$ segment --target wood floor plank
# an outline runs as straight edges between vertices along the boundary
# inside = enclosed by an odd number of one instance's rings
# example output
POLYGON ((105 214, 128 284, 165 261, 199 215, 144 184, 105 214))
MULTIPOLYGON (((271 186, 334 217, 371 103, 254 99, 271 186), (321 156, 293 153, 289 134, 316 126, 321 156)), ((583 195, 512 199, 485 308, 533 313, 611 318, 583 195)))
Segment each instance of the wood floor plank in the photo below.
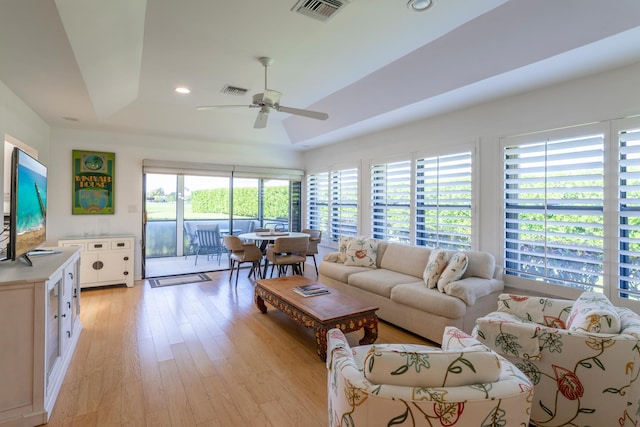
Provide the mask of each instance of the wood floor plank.
MULTIPOLYGON (((83 329, 48 426, 159 426, 178 427, 261 426, 270 427, 325 426, 327 417, 326 386, 326 367, 316 354, 314 332, 302 327, 284 314, 269 306, 265 315, 254 306, 253 283, 242 269, 237 287, 228 281, 228 271, 208 273, 212 281, 152 289, 146 281, 138 281, 134 288, 111 287, 82 290, 80 316, 83 329)), ((378 342, 430 343, 428 341, 380 321, 378 342)), ((355 347, 363 332, 347 333, 348 342, 355 347)))

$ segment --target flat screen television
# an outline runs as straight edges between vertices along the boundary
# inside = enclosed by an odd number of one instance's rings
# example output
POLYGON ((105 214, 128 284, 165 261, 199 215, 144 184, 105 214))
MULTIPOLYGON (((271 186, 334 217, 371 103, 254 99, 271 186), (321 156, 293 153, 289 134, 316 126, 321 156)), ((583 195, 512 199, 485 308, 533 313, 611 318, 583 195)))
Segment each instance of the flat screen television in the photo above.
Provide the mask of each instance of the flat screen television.
POLYGON ((7 259, 14 260, 21 258, 31 265, 31 261, 27 255, 46 240, 47 175, 47 167, 17 147, 12 152, 11 187, 9 222, 10 231, 7 249, 7 259))

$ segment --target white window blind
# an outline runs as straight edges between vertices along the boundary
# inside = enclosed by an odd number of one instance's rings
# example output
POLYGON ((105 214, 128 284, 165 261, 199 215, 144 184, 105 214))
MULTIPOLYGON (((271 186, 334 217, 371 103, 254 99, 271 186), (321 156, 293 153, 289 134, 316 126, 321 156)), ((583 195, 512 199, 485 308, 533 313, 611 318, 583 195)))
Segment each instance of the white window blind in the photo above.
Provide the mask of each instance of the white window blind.
POLYGON ((372 229, 374 238, 399 242, 410 243, 411 219, 411 160, 397 162, 371 165, 372 216, 372 229))
POLYGON ((353 236, 357 235, 358 225, 358 172, 357 168, 334 171, 331 172, 331 178, 330 189, 331 193, 330 208, 330 229, 331 241, 336 242, 340 236, 353 236))
POLYGON ((455 250, 470 250, 472 235, 472 151, 427 158, 416 159, 416 194, 415 198, 416 212, 416 244, 424 246, 455 250))
POLYGON ((329 172, 324 172, 320 173, 307 175, 307 227, 322 231, 323 236, 328 236, 329 230, 329 172))
POLYGON ((533 142, 506 146, 504 150, 505 198, 505 272, 512 275, 585 290, 601 290, 603 285, 604 138, 604 134, 580 135, 576 129, 575 136, 541 140, 533 142))
POLYGON ((618 259, 619 266, 618 273, 618 297, 640 299, 640 129, 631 129, 618 132, 618 174, 619 178, 618 187, 619 192, 618 259))

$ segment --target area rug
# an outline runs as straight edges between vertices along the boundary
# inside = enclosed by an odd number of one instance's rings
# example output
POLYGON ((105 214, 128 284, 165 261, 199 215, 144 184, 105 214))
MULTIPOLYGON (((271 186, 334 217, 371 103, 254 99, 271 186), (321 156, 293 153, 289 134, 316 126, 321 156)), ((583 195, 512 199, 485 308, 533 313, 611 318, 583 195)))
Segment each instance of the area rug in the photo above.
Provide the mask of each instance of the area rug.
POLYGON ((187 275, 172 276, 162 277, 153 279, 149 279, 149 283, 152 288, 179 285, 199 282, 210 281, 211 279, 208 275, 204 274, 185 274, 187 275))

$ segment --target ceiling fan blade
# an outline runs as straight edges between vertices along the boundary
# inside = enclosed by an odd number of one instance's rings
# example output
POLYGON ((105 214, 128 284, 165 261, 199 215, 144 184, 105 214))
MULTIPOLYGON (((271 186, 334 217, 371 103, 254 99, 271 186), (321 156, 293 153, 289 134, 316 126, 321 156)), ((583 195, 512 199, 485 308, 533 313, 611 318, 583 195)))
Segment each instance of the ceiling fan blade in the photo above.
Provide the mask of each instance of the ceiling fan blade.
POLYGON ((252 105, 248 105, 244 104, 246 105, 220 105, 202 106, 198 106, 197 105, 196 110, 207 110, 211 109, 228 108, 242 107, 245 108, 249 107, 253 107, 252 105))
POLYGON ((254 128, 259 129, 265 128, 267 124, 268 119, 269 107, 265 106, 263 106, 258 113, 254 124, 254 128))
POLYGON ((283 106, 278 106, 277 109, 278 111, 292 114, 306 117, 321 120, 325 120, 329 117, 327 113, 319 112, 308 110, 294 108, 283 106))

